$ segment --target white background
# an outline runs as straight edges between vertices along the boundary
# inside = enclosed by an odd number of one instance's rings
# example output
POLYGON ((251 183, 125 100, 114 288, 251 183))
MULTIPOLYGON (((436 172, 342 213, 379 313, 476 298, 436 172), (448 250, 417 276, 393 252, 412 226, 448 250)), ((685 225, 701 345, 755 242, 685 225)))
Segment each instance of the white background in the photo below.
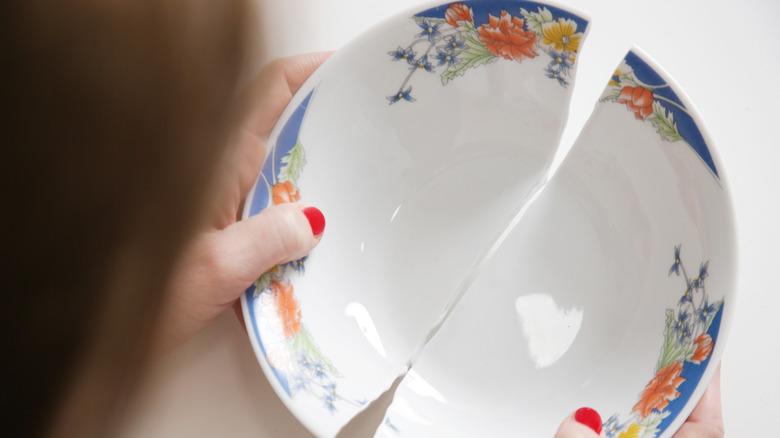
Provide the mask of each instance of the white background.
MULTIPOLYGON (((738 230, 739 255, 738 308, 723 360, 723 398, 727 436, 763 436, 776 433, 780 403, 780 289, 775 281, 780 270, 780 174, 780 1, 649 1, 624 3, 613 1, 582 0, 562 2, 591 16, 591 28, 580 57, 569 122, 563 137, 562 154, 572 144, 615 66, 633 43, 653 56, 679 83, 697 107, 711 135, 734 200, 738 230)), ((274 395, 254 358, 249 342, 232 313, 157 364, 144 387, 137 407, 129 414, 125 437, 286 437, 309 436, 274 395)), ((415 0, 260 0, 267 58, 312 51, 336 49, 378 21, 422 2, 415 0)))

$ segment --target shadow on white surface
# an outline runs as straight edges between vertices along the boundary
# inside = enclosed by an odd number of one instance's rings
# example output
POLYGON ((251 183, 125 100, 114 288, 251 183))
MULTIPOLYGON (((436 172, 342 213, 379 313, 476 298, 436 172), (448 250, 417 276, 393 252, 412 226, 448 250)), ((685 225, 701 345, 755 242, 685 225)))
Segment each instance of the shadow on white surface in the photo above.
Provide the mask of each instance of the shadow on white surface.
POLYGON ((260 369, 245 333, 232 311, 226 312, 210 327, 194 339, 169 354, 153 367, 141 388, 133 408, 129 413, 121 438, 219 437, 243 438, 272 437, 311 437, 310 433, 295 419, 278 398, 260 369))

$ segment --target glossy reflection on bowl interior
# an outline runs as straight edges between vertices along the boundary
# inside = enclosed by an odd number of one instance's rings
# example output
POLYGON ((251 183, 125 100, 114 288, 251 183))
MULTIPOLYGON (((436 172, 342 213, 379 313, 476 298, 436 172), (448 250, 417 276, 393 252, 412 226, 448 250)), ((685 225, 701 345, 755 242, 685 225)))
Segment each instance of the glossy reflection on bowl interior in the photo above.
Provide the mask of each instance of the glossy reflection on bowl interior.
POLYGON ((423 352, 401 385, 379 436, 546 436, 574 406, 590 405, 611 416, 605 425, 606 435, 672 433, 700 394, 722 346, 719 336, 729 318, 734 272, 734 247, 730 205, 717 161, 686 98, 646 56, 633 50, 615 71, 589 123, 553 179, 542 186, 565 121, 577 59, 588 21, 559 7, 526 1, 479 1, 444 5, 387 20, 334 55, 302 88, 283 115, 269 142, 274 146, 249 201, 246 215, 255 215, 272 203, 299 201, 323 209, 330 225, 321 243, 307 260, 282 265, 260 278, 243 297, 245 317, 259 361, 281 399, 314 434, 330 436, 404 371, 415 352, 423 352), (460 292, 466 292, 431 343, 418 350, 460 292))
POLYGON ((716 163, 688 103, 644 54, 634 49, 608 87, 572 151, 480 274, 457 308, 414 366, 416 378, 436 390, 437 398, 416 390, 414 385, 402 384, 379 437, 400 429, 404 436, 550 436, 564 416, 580 405, 592 406, 605 415, 607 437, 632 432, 668 437, 685 417, 704 388, 699 384, 722 347, 717 338, 731 311, 735 271, 735 244, 730 201, 716 163), (652 101, 637 106, 630 97, 643 91, 649 91, 652 101), (668 117, 674 107, 671 127, 664 126, 652 117, 668 117), (646 106, 652 109, 644 117, 641 111, 646 106))
POLYGON ((248 291, 245 305, 257 354, 283 400, 313 432, 330 435, 368 401, 380 394, 403 370, 466 277, 542 179, 558 145, 569 102, 576 52, 584 36, 586 21, 561 9, 551 7, 560 18, 568 17, 576 42, 559 58, 541 49, 541 35, 524 48, 537 50, 533 56, 505 48, 501 50, 481 36, 503 32, 497 17, 513 25, 512 32, 535 33, 516 27, 521 7, 537 12, 539 3, 505 1, 469 3, 472 15, 450 23, 446 15, 450 5, 392 19, 337 52, 297 94, 271 138, 276 147, 255 190, 249 214, 256 214, 271 201, 300 199, 323 210, 329 219, 326 236, 304 264, 283 267, 248 291), (481 56, 482 61, 445 80, 458 63, 438 62, 433 58, 444 50, 461 58, 481 56), (556 60, 565 62, 567 82, 546 72, 556 60), (413 59, 398 59, 396 47, 415 47, 413 59), (399 85, 413 100, 391 98, 399 85), (435 66, 420 65, 426 58, 435 66))

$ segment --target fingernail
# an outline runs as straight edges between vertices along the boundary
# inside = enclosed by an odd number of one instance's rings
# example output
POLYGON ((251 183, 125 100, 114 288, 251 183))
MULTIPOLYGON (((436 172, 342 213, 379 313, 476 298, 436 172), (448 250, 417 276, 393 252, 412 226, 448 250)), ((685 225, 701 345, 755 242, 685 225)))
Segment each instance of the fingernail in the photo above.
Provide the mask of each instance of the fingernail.
POLYGON ((303 209, 303 213, 306 217, 309 222, 312 232, 314 236, 318 236, 322 234, 324 230, 325 226, 325 219, 323 214, 318 208, 314 207, 308 207, 303 209))
POLYGON ((591 408, 585 407, 577 409, 574 415, 574 419, 579 423, 584 425, 592 429, 595 433, 600 434, 602 430, 602 421, 600 416, 597 411, 591 408))

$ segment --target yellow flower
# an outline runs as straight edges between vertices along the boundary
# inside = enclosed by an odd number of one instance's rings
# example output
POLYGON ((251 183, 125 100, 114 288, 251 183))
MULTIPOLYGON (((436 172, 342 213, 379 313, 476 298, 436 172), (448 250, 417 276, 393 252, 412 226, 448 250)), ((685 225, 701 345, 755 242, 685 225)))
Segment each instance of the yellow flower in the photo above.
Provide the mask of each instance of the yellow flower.
POLYGON ((609 86, 619 86, 622 79, 633 74, 633 71, 631 67, 623 61, 615 70, 609 82, 609 86))
POLYGON ((621 432, 618 436, 618 438, 639 438, 641 429, 639 425, 635 423, 632 423, 625 431, 621 432))
POLYGON ((577 53, 582 37, 582 33, 577 33, 577 24, 573 20, 560 18, 556 21, 544 23, 542 27, 543 44, 552 46, 559 51, 565 51, 573 53, 577 53))
POLYGON ((621 71, 619 68, 615 70, 608 83, 609 86, 619 86, 620 84, 619 79, 621 76, 621 71))

